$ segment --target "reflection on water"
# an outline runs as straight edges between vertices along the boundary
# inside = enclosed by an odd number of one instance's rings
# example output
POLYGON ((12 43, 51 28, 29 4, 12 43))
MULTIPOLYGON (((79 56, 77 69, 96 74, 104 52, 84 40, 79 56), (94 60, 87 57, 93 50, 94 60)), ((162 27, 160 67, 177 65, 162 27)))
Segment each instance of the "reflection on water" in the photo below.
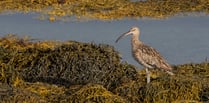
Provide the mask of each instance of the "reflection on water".
POLYGON ((23 35, 30 36, 42 40, 57 40, 61 41, 70 40, 74 40, 82 42, 87 42, 104 43, 112 45, 122 54, 123 60, 135 65, 138 65, 131 56, 130 37, 127 37, 115 44, 115 39, 122 33, 128 31, 130 27, 135 26, 139 26, 141 30, 140 40, 149 45, 155 48, 166 58, 169 63, 174 64, 180 64, 194 62, 201 62, 205 60, 205 58, 209 56, 209 16, 204 16, 198 17, 194 16, 180 17, 172 17, 165 20, 155 20, 149 19, 129 20, 131 19, 113 21, 109 22, 94 20, 96 21, 74 22, 76 21, 68 22, 58 22, 41 21, 34 19, 35 14, 15 14, 13 15, 0 15, 0 35, 2 36, 9 33, 17 34, 23 36, 23 35))

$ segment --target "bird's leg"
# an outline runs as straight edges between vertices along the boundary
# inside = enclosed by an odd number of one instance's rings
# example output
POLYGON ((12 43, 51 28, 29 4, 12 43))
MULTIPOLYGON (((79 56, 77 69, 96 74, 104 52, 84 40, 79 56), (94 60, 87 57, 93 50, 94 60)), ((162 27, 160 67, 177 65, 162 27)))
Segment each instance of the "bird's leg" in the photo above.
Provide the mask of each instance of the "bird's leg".
POLYGON ((147 67, 146 69, 145 67, 147 79, 147 83, 150 83, 150 72, 147 67))
POLYGON ((169 71, 165 71, 170 75, 175 75, 175 74, 169 71))

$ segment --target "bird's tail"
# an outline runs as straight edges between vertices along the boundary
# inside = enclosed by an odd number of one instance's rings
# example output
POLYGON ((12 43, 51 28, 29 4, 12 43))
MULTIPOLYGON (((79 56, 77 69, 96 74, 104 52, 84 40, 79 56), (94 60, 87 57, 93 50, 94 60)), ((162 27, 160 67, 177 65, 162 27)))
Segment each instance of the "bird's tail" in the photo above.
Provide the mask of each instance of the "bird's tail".
POLYGON ((175 74, 169 71, 166 71, 166 73, 168 73, 170 75, 175 75, 175 74))

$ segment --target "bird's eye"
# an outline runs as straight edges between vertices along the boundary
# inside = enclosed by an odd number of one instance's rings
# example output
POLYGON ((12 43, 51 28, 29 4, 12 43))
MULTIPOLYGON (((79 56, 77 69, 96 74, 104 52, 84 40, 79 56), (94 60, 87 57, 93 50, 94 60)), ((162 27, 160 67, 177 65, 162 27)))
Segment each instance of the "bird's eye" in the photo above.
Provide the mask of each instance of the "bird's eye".
POLYGON ((135 29, 131 29, 131 31, 135 31, 135 29))

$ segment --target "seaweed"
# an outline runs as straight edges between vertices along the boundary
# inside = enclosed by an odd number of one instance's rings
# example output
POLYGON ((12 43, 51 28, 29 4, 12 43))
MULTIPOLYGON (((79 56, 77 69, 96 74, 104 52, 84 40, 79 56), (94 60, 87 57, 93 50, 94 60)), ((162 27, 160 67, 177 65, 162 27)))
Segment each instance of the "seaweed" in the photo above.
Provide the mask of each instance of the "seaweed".
MULTIPOLYGON (((113 91, 114 93, 127 99, 130 103, 135 102, 139 102, 148 103, 152 102, 156 103, 160 103, 165 102, 163 103, 172 102, 177 102, 175 103, 182 102, 193 102, 208 101, 208 84, 209 79, 207 76, 209 72, 209 63, 205 62, 204 62, 200 64, 192 64, 194 63, 175 66, 175 76, 170 76, 166 74, 161 72, 162 73, 158 72, 157 74, 154 73, 155 76, 150 84, 146 84, 145 79, 146 81, 145 75, 144 77, 134 81, 132 81, 121 86, 119 86, 113 91)), ((143 70, 138 73, 142 76, 144 75, 144 70, 143 70)))
POLYGON ((140 18, 144 17, 161 18, 165 18, 171 16, 184 14, 182 15, 188 15, 188 12, 197 12, 195 13, 202 12, 208 14, 209 10, 208 6, 209 4, 208 0, 177 0, 179 1, 171 0, 138 0, 134 2, 133 0, 106 0, 102 1, 94 0, 43 0, 45 1, 37 0, 20 0, 16 1, 12 0, 1 0, 0 3, 0 13, 9 12, 7 11, 14 12, 21 12, 26 13, 35 12, 40 14, 40 15, 39 19, 44 20, 48 20, 52 21, 59 20, 68 21, 70 18, 72 21, 73 17, 75 17, 79 20, 83 19, 86 20, 96 19, 105 20, 111 20, 129 18, 140 18))
POLYGON ((122 98, 112 93, 102 86, 97 84, 88 84, 84 86, 73 94, 71 95, 66 99, 61 101, 61 102, 66 103, 64 102, 77 103, 90 103, 94 102, 101 103, 126 103, 126 101, 122 98))
POLYGON ((21 74, 26 81, 39 81, 46 82, 54 84, 61 84, 67 86, 80 84, 95 83, 102 84, 107 88, 114 87, 121 84, 120 79, 123 75, 130 79, 134 79, 134 75, 127 75, 123 73, 128 72, 133 74, 137 71, 132 67, 128 68, 120 63, 119 56, 114 52, 112 47, 105 45, 101 45, 97 46, 93 44, 88 44, 74 43, 72 42, 71 44, 63 45, 52 50, 48 49, 47 50, 33 49, 29 49, 19 54, 20 58, 16 57, 19 62, 15 62, 22 67, 16 67, 21 69, 21 74), (27 58, 27 63, 22 62, 27 58))
POLYGON ((183 64, 173 66, 175 75, 171 76, 161 71, 151 71, 151 82, 147 85, 145 70, 136 70, 134 66, 127 63, 122 63, 118 52, 112 46, 103 44, 84 43, 73 41, 60 42, 48 41, 32 41, 14 36, 8 36, 0 39, 0 65, 1 69, 0 74, 0 101, 4 103, 11 102, 49 102, 53 103, 62 102, 62 103, 69 102, 99 102, 106 103, 104 102, 123 103, 147 103, 151 102, 156 103, 164 103, 171 102, 175 103, 184 102, 209 102, 209 62, 183 64))

